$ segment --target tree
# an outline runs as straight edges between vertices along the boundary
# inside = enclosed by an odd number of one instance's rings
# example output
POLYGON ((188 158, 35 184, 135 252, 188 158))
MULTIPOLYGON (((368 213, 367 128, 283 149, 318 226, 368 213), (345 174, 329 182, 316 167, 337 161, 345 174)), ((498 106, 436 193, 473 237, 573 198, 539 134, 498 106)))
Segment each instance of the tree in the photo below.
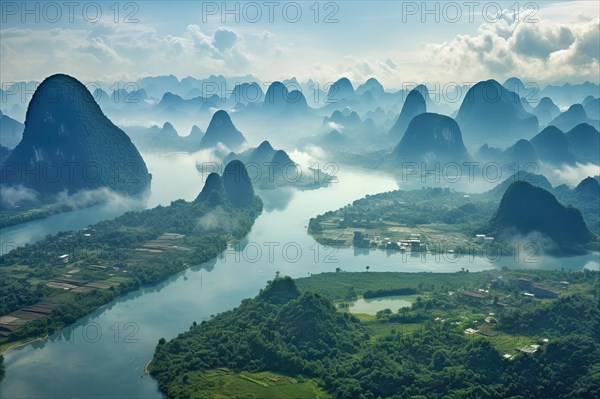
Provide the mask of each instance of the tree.
POLYGON ((370 268, 371 267, 367 265, 366 267, 366 271, 368 272, 370 268))

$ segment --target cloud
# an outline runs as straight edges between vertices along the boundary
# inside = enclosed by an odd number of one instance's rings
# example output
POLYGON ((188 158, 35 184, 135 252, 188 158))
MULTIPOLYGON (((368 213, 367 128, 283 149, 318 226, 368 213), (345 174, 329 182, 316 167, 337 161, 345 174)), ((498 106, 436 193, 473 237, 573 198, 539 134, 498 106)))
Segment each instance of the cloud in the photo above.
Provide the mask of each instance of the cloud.
POLYGON ((389 58, 388 57, 385 61, 385 64, 390 68, 394 70, 398 69, 398 66, 389 58))
POLYGON ((57 72, 68 73, 83 81, 128 81, 144 76, 173 74, 179 77, 218 74, 233 76, 251 74, 267 81, 295 76, 304 81, 310 78, 322 84, 335 81, 341 76, 347 76, 356 84, 360 84, 370 77, 375 77, 388 89, 399 89, 407 82, 473 82, 492 77, 500 80, 513 75, 542 84, 549 83, 579 82, 585 80, 598 81, 600 53, 598 7, 594 1, 542 3, 538 12, 532 16, 523 11, 517 19, 509 12, 504 12, 497 23, 485 23, 480 26, 455 24, 453 31, 467 34, 449 36, 443 25, 398 24, 398 7, 361 9, 354 15, 349 5, 348 16, 357 18, 336 25, 322 24, 317 25, 264 23, 221 26, 222 22, 199 24, 193 15, 175 15, 161 10, 149 11, 136 24, 114 23, 110 17, 92 25, 84 23, 47 25, 13 23, 0 28, 0 67, 3 81, 38 80, 57 72), (358 33, 361 22, 376 20, 369 37, 358 33), (538 18, 539 23, 524 23, 526 17, 538 18))
POLYGON ((203 231, 215 231, 217 230, 227 232, 231 232, 235 226, 230 216, 221 206, 217 206, 199 218, 196 223, 196 229, 203 231))
POLYGON ((548 175, 551 181, 556 182, 559 184, 565 183, 574 187, 581 182, 581 181, 589 176, 595 176, 600 175, 600 165, 595 165, 590 163, 584 164, 577 163, 575 166, 564 165, 560 168, 548 168, 548 175))
POLYGON ((341 132, 346 128, 341 124, 337 123, 333 121, 329 121, 328 123, 327 121, 327 127, 330 129, 334 129, 340 132, 341 132))
MULTIPOLYGON (((78 209, 102 203, 112 207, 122 207, 125 209, 131 209, 144 206, 145 200, 144 196, 136 197, 132 197, 123 195, 105 187, 95 189, 78 191, 70 195, 65 191, 49 196, 45 197, 43 203, 50 203, 63 205, 73 209, 78 209)), ((19 186, 2 186, 0 193, 0 204, 2 208, 11 209, 16 207, 31 206, 36 206, 42 204, 40 194, 35 190, 18 185, 19 186)))
POLYGON ((89 42, 78 48, 77 50, 85 54, 86 53, 94 56, 97 63, 108 64, 127 64, 132 65, 132 63, 127 60, 123 58, 100 37, 90 38, 89 42))
POLYGON ((231 48, 235 44, 238 39, 237 34, 233 31, 223 27, 216 30, 213 37, 212 45, 222 52, 231 48))
POLYGON ((217 53, 215 48, 212 43, 213 43, 213 39, 209 36, 202 32, 198 25, 188 25, 185 32, 183 37, 170 36, 171 40, 179 45, 183 48, 184 47, 189 50, 200 52, 206 51, 211 54, 216 55, 217 53))
POLYGON ((7 209, 12 209, 17 206, 30 205, 36 204, 39 200, 39 196, 38 192, 20 185, 18 186, 2 186, 0 193, 0 203, 2 208, 7 209))
POLYGON ((564 25, 554 21, 540 19, 538 23, 525 23, 505 13, 497 23, 481 25, 476 35, 459 35, 447 42, 423 45, 421 54, 423 62, 430 66, 424 69, 430 74, 433 68, 447 81, 460 77, 465 81, 476 81, 491 77, 502 79, 512 76, 518 76, 522 79, 544 83, 550 83, 573 80, 577 81, 586 80, 597 81, 600 72, 599 59, 600 38, 599 19, 597 18, 582 22, 564 25))
POLYGON ((500 239, 505 242, 516 248, 521 248, 525 251, 529 253, 535 258, 543 254, 550 253, 554 253, 559 249, 557 243, 550 237, 538 231, 532 231, 524 235, 519 233, 515 228, 509 228, 502 232, 500 236, 500 239))
POLYGON ((568 48, 572 45, 575 39, 573 32, 567 26, 544 26, 535 24, 530 28, 516 29, 514 35, 514 48, 516 52, 524 56, 531 56, 543 59, 547 59, 551 53, 568 48))
POLYGON ((99 187, 101 188, 86 190, 81 190, 69 195, 66 191, 56 194, 52 200, 53 202, 68 206, 74 209, 82 208, 102 203, 112 207, 122 207, 127 209, 131 209, 135 207, 143 207, 145 200, 143 196, 140 197, 124 195, 114 191, 106 187, 99 187))
POLYGON ((206 31, 196 24, 187 25, 184 30, 176 34, 161 34, 154 27, 141 24, 100 24, 90 31, 73 27, 49 29, 9 28, 0 30, 2 36, 0 64, 3 82, 35 79, 40 81, 50 74, 60 72, 70 74, 83 81, 106 81, 127 80, 149 75, 175 74, 182 77, 191 75, 228 74, 248 73, 248 66, 254 58, 246 49, 244 37, 232 29, 222 28, 206 31), (169 59, 166 63, 159 59, 169 59))

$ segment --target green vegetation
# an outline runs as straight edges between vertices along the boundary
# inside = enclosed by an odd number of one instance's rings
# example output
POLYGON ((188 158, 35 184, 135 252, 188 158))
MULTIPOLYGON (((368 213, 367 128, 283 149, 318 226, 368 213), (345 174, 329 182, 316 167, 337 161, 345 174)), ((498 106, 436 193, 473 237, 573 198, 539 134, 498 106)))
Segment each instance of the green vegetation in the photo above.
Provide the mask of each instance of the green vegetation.
POLYGON ((36 220, 47 218, 56 214, 73 210, 73 207, 66 204, 48 204, 26 209, 19 208, 18 210, 4 210, 0 211, 0 228, 3 228, 36 220))
MULTIPOLYGON (((297 280, 297 286, 289 277, 275 278, 256 298, 243 300, 241 305, 198 325, 194 323, 189 330, 170 341, 160 339, 151 367, 151 374, 158 380, 160 389, 169 397, 184 398, 218 397, 218 386, 237 387, 236 392, 223 397, 270 397, 268 377, 274 373, 280 378, 314 382, 334 398, 530 398, 534 397, 575 398, 599 397, 600 391, 600 341, 600 272, 585 270, 581 272, 515 271, 503 270, 477 273, 462 272, 449 274, 417 273, 327 273, 297 280), (422 295, 411 308, 381 312, 375 317, 356 317, 348 313, 346 308, 335 309, 331 300, 353 299, 375 289, 417 289, 422 295), (522 287, 537 288, 540 296, 550 290, 559 296, 555 299, 537 299, 522 295, 522 287), (214 377, 214 373, 224 373, 225 377, 214 377)), ((306 397, 302 386, 288 386, 287 397, 306 397)))
POLYGON ((222 252, 229 243, 237 241, 247 234, 262 209, 262 201, 252 193, 244 206, 233 205, 226 195, 213 202, 176 200, 169 205, 139 212, 129 212, 113 220, 101 222, 80 231, 64 232, 48 237, 34 245, 27 245, 14 249, 0 258, 0 345, 45 335, 70 323, 119 296, 140 286, 157 282, 172 274, 207 261, 222 252), (215 217, 228 222, 219 224, 211 222, 215 217))
POLYGON ((189 381, 198 381, 192 377, 215 368, 226 367, 233 370, 250 372, 273 371, 286 376, 321 375, 341 364, 350 361, 360 346, 364 333, 358 321, 348 314, 338 313, 331 302, 319 295, 311 293, 300 294, 291 278, 277 278, 254 299, 244 300, 238 308, 218 315, 208 322, 193 325, 188 332, 181 334, 173 341, 160 340, 150 367, 151 374, 158 379, 160 389, 170 397, 193 397, 194 393, 202 391, 202 386, 192 385, 189 381))
POLYGON ((412 288, 396 288, 394 289, 389 289, 369 290, 364 292, 363 297, 368 299, 373 298, 390 296, 401 295, 413 295, 417 293, 416 289, 412 288))
POLYGON ((291 398, 298 399, 326 399, 330 396, 319 387, 313 379, 293 378, 270 372, 251 373, 247 372, 236 373, 224 368, 218 368, 198 373, 191 373, 186 380, 189 385, 195 387, 196 391, 185 391, 190 393, 190 398, 221 398, 258 399, 264 398, 281 399, 287 399, 291 398))
MULTIPOLYGON (((499 208, 500 200, 496 189, 482 194, 466 194, 445 188, 425 188, 409 191, 399 190, 367 196, 335 211, 330 211, 309 220, 309 234, 323 245, 367 247, 415 252, 427 251, 434 253, 446 252, 460 254, 479 255, 492 251, 510 255, 515 253, 515 246, 507 239, 501 239, 507 231, 513 231, 523 236, 536 229, 552 239, 536 240, 537 247, 556 254, 575 254, 590 249, 598 249, 598 239, 587 229, 580 212, 570 206, 564 207, 549 193, 518 180, 518 187, 526 186, 536 193, 545 193, 535 199, 527 197, 501 203, 521 204, 521 208, 513 207, 499 208), (358 230, 363 234, 358 238, 353 234, 358 230), (492 236, 475 239, 477 234, 492 236), (416 247, 411 241, 417 241, 416 247)), ((590 217, 588 211, 585 215, 585 222, 593 224, 596 216, 590 217)), ((597 201, 587 201, 597 209, 597 201)))
POLYGON ((420 190, 405 191, 399 190, 373 195, 369 195, 335 211, 330 211, 311 219, 309 223, 309 232, 315 239, 323 244, 348 245, 352 244, 354 230, 359 229, 364 231, 380 246, 385 245, 386 238, 393 242, 410 238, 411 234, 419 235, 421 240, 432 250, 437 243, 448 249, 466 251, 468 246, 474 246, 472 238, 474 234, 484 232, 484 224, 497 207, 497 200, 481 195, 464 196, 465 194, 442 188, 424 188, 420 190))
POLYGON ((596 239, 586 226, 582 214, 578 209, 560 204, 550 192, 523 181, 518 181, 511 184, 504 193, 499 206, 491 219, 487 230, 496 235, 502 235, 509 231, 513 231, 517 234, 525 236, 532 233, 539 235, 540 231, 545 237, 549 238, 546 251, 561 254, 568 254, 585 253, 587 245, 596 239))
MULTIPOLYGON (((302 278, 295 281, 300 291, 311 291, 327 297, 335 302, 350 301, 371 291, 390 290, 410 290, 419 293, 439 291, 440 292, 455 291, 462 288, 484 287, 493 277, 497 272, 493 271, 473 273, 466 271, 455 273, 432 273, 428 272, 418 273, 378 272, 353 273, 343 272, 317 274, 309 278, 302 278)), ((522 271, 525 276, 537 276, 535 271, 522 271)), ((513 273, 508 270, 501 273, 513 273)))

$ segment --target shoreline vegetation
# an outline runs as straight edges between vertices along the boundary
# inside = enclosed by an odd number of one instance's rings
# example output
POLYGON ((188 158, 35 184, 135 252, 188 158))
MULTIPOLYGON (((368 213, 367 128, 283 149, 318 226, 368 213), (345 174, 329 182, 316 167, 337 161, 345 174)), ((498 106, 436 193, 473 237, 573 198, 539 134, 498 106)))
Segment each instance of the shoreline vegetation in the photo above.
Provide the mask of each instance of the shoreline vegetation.
POLYGON ((237 397, 303 398, 328 397, 336 399, 367 397, 390 398, 527 398, 531 397, 580 398, 596 397, 600 391, 600 348, 599 271, 584 270, 579 272, 505 269, 470 273, 334 272, 317 274, 296 280, 277 276, 256 297, 242 300, 239 306, 200 323, 194 322, 187 331, 168 341, 161 337, 149 368, 160 389, 168 398, 215 396, 236 386, 237 397), (411 307, 381 310, 375 315, 349 313, 347 306, 334 307, 334 302, 351 301, 369 292, 377 296, 389 293, 415 291, 418 296, 411 307), (281 379, 298 383, 286 386, 285 392, 271 393, 281 379), (305 382, 319 389, 307 395, 305 382), (240 378, 255 384, 240 384, 240 378))
POLYGON ((149 369, 151 364, 153 360, 153 358, 151 358, 146 364, 144 367, 144 375, 149 375, 150 373, 149 369))
MULTIPOLYGON (((308 225, 308 232, 319 244, 340 247, 354 247, 356 251, 368 252, 372 248, 416 254, 451 254, 469 257, 488 254, 493 257, 497 255, 510 256, 538 256, 543 252, 557 257, 580 255, 600 249, 600 242, 597 235, 589 232, 589 238, 569 241, 553 239, 550 235, 562 237, 559 227, 553 226, 544 234, 535 234, 539 226, 526 226, 532 233, 518 233, 519 229, 501 225, 500 221, 507 219, 511 212, 499 213, 502 194, 499 189, 505 186, 506 182, 491 191, 480 194, 470 194, 442 188, 425 188, 407 191, 398 190, 366 196, 344 207, 311 218, 308 225)), ((597 231, 596 221, 586 211, 583 218, 597 231)), ((524 185, 535 191, 542 190, 520 181, 509 186, 524 185)), ((569 206, 563 209, 572 210, 573 215, 580 212, 569 206)), ((544 207, 545 203, 531 206, 544 207)), ((548 201, 552 195, 547 191, 548 201)))
POLYGON ((47 237, 36 244, 19 247, 0 257, 0 295, 2 302, 0 309, 0 345, 46 336, 72 323, 123 295, 144 286, 161 282, 174 274, 188 269, 190 264, 199 265, 216 257, 230 245, 245 237, 262 211, 262 202, 250 186, 238 187, 247 183, 237 181, 233 172, 244 173, 245 169, 242 164, 232 162, 229 173, 234 177, 217 193, 205 188, 195 201, 176 200, 169 205, 142 211, 130 211, 112 220, 100 222, 78 231, 63 232, 47 237), (211 223, 216 218, 228 219, 227 225, 211 223))
POLYGON ((4 355, 13 350, 17 350, 18 349, 26 346, 33 343, 40 342, 44 342, 49 339, 49 335, 46 334, 45 336, 33 337, 20 341, 16 341, 10 342, 5 343, 0 346, 0 355, 4 355))
MULTIPOLYGON (((109 189, 102 189, 107 191, 98 192, 98 198, 75 205, 78 193, 74 194, 69 203, 57 202, 47 203, 29 207, 24 209, 12 210, 5 210, 0 211, 0 230, 18 225, 49 218, 56 215, 75 211, 109 203, 109 189)), ((150 190, 126 197, 133 201, 139 201, 143 203, 150 193, 150 190)), ((123 195, 115 192, 114 195, 123 195)))
MULTIPOLYGON (((61 213, 73 211, 82 208, 78 207, 73 207, 66 204, 49 204, 23 210, 15 211, 2 211, 0 214, 0 229, 6 228, 34 221, 48 218, 61 213)), ((88 206, 90 207, 96 205, 96 203, 88 206)))

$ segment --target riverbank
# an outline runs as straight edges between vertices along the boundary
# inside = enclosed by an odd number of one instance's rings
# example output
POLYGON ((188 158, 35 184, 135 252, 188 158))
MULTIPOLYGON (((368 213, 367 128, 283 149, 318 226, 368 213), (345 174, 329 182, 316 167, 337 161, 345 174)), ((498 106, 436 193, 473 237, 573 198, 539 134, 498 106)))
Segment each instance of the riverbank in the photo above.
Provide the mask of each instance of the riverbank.
MULTIPOLYGON (((151 370, 166 397, 213 396, 224 391, 227 385, 220 381, 216 383, 206 378, 207 374, 229 365, 238 374, 260 370, 283 374, 301 383, 308 376, 333 397, 355 397, 354 391, 369 397, 396 397, 399 387, 412 390, 402 395, 408 397, 424 396, 446 397, 450 385, 459 397, 468 397, 476 386, 491 397, 513 397, 524 391, 527 397, 546 397, 547 387, 556 387, 550 397, 561 397, 580 388, 585 393, 582 397, 592 397, 595 388, 593 371, 598 365, 597 348, 595 330, 600 314, 597 308, 598 292, 594 289, 599 272, 587 270, 576 272, 520 269, 454 273, 346 272, 322 273, 294 280, 287 277, 275 277, 256 297, 242 300, 241 305, 181 332, 172 340, 158 342, 151 370), (416 289, 419 295, 410 306, 391 305, 373 315, 350 316, 347 308, 334 308, 333 298, 351 299, 369 293, 376 296, 416 289), (559 372, 536 373, 534 381, 514 379, 514 375, 522 375, 533 367, 540 371, 558 367, 559 372), (445 382, 432 385, 432 379, 445 382), (573 352, 574 347, 586 349, 573 352), (497 381, 512 381, 498 385, 497 381)), ((256 393, 252 389, 267 389, 267 385, 250 376, 255 385, 236 386, 235 395, 242 397, 280 397, 263 391, 256 393)), ((304 398, 293 386, 285 397, 304 398)))
POLYGON ((146 364, 144 368, 144 375, 149 375, 150 373, 149 368, 151 364, 154 359, 155 358, 151 358, 146 364))
POLYGON ((45 336, 24 339, 22 340, 5 343, 0 345, 0 355, 3 355, 11 351, 28 345, 37 342, 43 342, 48 341, 49 335, 43 335, 45 336))
POLYGON ((214 211, 214 205, 179 200, 166 207, 159 207, 139 212, 129 212, 116 219, 95 224, 78 231, 64 232, 46 238, 34 246, 19 247, 0 257, 0 278, 4 284, 0 285, 0 298, 6 299, 2 305, 3 327, 10 335, 0 339, 0 344, 32 338, 51 333, 72 323, 115 299, 144 285, 155 284, 174 274, 188 269, 190 264, 200 264, 216 257, 227 249, 228 243, 239 241, 249 233, 256 219, 262 210, 262 201, 255 196, 246 208, 231 207, 228 202, 221 205, 222 216, 230 221, 227 229, 219 228, 208 231, 197 227, 193 220, 201 221, 214 211), (193 222, 181 224, 181 219, 193 222))

